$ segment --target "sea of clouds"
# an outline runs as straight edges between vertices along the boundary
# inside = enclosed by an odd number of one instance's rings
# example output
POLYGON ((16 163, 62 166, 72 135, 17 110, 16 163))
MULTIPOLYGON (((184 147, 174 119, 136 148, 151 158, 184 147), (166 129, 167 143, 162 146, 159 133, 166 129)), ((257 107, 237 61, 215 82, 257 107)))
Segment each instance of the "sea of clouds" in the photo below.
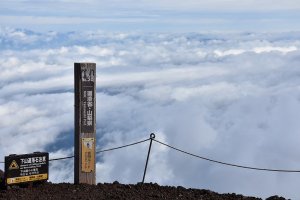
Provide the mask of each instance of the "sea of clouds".
MULTIPOLYGON (((0 36, 0 161, 4 161, 4 156, 14 153, 18 154, 39 151, 50 151, 50 158, 73 155, 74 114, 74 81, 73 68, 74 62, 97 62, 97 149, 103 149, 118 146, 148 138, 151 132, 155 133, 157 139, 192 153, 227 162, 255 167, 286 169, 300 169, 300 122, 300 32, 280 33, 150 33, 109 33, 100 31, 60 33, 56 32, 38 33, 25 30, 1 28, 0 36)), ((300 198, 300 174, 254 171, 228 167, 189 157, 154 142, 152 150, 146 178, 146 182, 156 182, 162 185, 181 185, 186 187, 205 188, 223 193, 241 193, 254 196, 265 197, 277 194, 290 198, 300 198)), ((97 155, 97 182, 111 182, 116 180, 123 183, 136 183, 141 181, 149 143, 145 143, 123 149, 97 155)), ((73 159, 62 161, 52 161, 50 168, 50 182, 73 182, 73 159)))

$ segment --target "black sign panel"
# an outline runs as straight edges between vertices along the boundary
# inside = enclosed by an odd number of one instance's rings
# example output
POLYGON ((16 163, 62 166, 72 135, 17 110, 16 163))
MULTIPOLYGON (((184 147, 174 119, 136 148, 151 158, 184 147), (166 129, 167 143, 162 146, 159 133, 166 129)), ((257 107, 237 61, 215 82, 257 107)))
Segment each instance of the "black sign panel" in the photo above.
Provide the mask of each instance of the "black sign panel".
POLYGON ((95 71, 95 67, 94 67, 88 65, 81 67, 81 132, 84 133, 94 133, 95 125, 95 76, 96 72, 95 71))
POLYGON ((49 154, 46 152, 38 152, 36 153, 30 154, 14 155, 6 156, 5 159, 5 181, 7 185, 19 184, 22 183, 40 181, 44 180, 48 180, 49 157, 49 154))

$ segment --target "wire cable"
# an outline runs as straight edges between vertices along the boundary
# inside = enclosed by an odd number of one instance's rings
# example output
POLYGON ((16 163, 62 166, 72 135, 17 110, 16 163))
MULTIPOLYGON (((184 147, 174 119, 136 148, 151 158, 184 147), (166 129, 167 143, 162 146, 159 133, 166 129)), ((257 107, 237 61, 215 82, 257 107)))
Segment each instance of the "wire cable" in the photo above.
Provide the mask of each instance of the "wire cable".
POLYGON ((253 170, 266 171, 280 172, 291 173, 300 173, 300 170, 295 170, 277 169, 272 169, 264 168, 252 167, 240 165, 228 163, 220 161, 215 160, 201 156, 191 153, 188 152, 172 146, 155 139, 152 139, 156 142, 160 144, 170 148, 177 151, 194 157, 211 162, 217 163, 220 164, 229 166, 234 167, 240 168, 253 170))
MULTIPOLYGON (((113 148, 100 150, 96 151, 96 154, 105 152, 110 151, 111 151, 119 149, 124 148, 135 145, 142 143, 143 143, 150 140, 150 138, 136 142, 128 144, 121 146, 115 147, 113 148)), ((63 157, 59 158, 49 159, 49 161, 54 161, 68 159, 76 157, 73 155, 74 156, 63 157)))
POLYGON ((74 154, 73 156, 64 157, 60 158, 49 159, 49 161, 54 161, 67 159, 74 158, 74 154))
POLYGON ((108 149, 100 150, 96 151, 96 153, 103 153, 103 152, 115 150, 131 146, 136 145, 142 143, 143 143, 150 140, 150 138, 140 141, 136 142, 121 146, 108 149))

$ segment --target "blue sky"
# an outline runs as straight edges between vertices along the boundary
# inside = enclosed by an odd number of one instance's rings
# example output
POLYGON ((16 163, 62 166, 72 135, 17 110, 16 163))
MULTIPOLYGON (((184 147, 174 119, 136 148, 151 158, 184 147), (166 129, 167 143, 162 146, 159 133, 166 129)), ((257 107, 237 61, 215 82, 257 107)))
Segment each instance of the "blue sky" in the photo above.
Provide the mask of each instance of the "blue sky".
POLYGON ((90 0, 86 1, 70 0, 51 0, 45 1, 23 0, 13 0, 9 1, 2 1, 0 5, 0 24, 4 26, 42 31, 47 31, 51 30, 60 31, 70 31, 86 29, 91 30, 120 31, 169 31, 173 32, 202 31, 258 31, 262 32, 269 31, 276 32, 300 30, 300 0, 275 1, 267 0, 262 1, 256 0, 215 0, 207 1, 189 0, 185 1, 173 0, 156 0, 152 1, 140 0, 124 0, 120 1, 112 0, 90 0))

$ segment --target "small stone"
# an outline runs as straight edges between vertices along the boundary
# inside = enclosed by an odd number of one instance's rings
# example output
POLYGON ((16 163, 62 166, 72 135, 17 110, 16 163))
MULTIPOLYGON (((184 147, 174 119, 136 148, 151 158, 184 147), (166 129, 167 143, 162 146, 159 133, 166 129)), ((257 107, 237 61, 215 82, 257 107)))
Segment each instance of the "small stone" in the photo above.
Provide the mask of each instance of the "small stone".
POLYGON ((129 185, 125 185, 125 188, 129 189, 133 188, 129 185))
POLYGON ((121 184, 117 181, 114 181, 113 183, 114 185, 117 184, 121 184))
POLYGON ((181 186, 178 186, 177 189, 180 190, 185 190, 185 188, 181 186))
POLYGON ((285 198, 277 196, 277 195, 269 197, 265 200, 287 200, 285 198))

